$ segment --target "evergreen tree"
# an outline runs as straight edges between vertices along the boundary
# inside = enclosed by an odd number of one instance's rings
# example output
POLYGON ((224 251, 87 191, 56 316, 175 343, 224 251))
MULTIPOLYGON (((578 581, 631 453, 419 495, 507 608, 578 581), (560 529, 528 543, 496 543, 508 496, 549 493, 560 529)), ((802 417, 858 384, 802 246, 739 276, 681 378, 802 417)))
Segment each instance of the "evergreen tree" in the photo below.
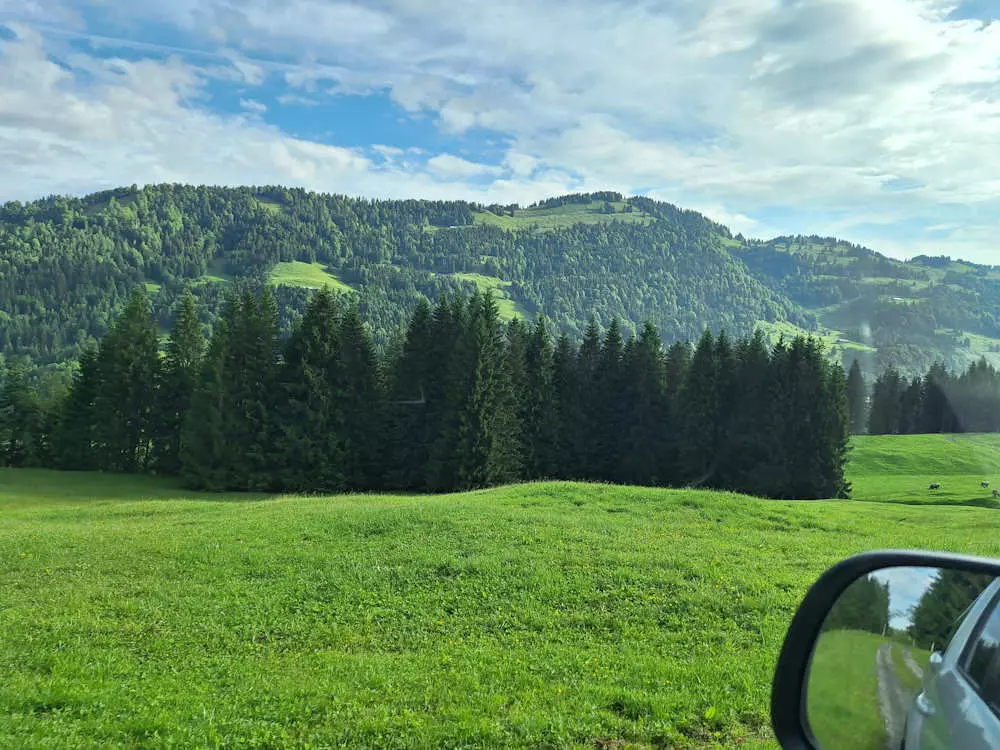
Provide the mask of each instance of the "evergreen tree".
POLYGON ((52 463, 57 468, 71 470, 92 470, 98 468, 96 449, 96 400, 102 379, 95 349, 84 350, 79 360, 65 401, 56 418, 52 449, 52 463))
POLYGON ((203 366, 192 408, 188 415, 182 445, 185 474, 193 485, 209 489, 264 490, 274 487, 273 443, 275 392, 278 359, 277 314, 273 296, 266 287, 260 298, 247 288, 231 300, 211 342, 203 366))
POLYGON ((772 376, 772 370, 780 366, 777 358, 774 365, 763 333, 758 329, 751 338, 740 342, 735 353, 737 371, 734 379, 739 385, 739 398, 734 399, 729 429, 727 463, 719 468, 726 485, 754 494, 768 494, 768 490, 783 480, 779 459, 780 451, 775 439, 783 428, 783 416, 773 400, 776 383, 772 376))
POLYGON ((284 359, 276 378, 274 469, 278 485, 285 490, 327 492, 340 491, 347 487, 344 472, 346 460, 342 438, 344 427, 338 391, 342 380, 338 332, 340 313, 336 300, 328 288, 323 288, 314 295, 302 319, 285 345, 284 359))
POLYGON ((594 399, 590 403, 595 420, 594 429, 588 436, 594 448, 592 469, 596 478, 603 481, 624 481, 624 473, 621 463, 621 454, 626 433, 627 403, 624 393, 624 344, 620 325, 617 318, 613 318, 604 336, 594 376, 594 399))
POLYGON ((681 404, 681 421, 685 435, 681 445, 681 481, 695 487, 703 485, 713 486, 714 476, 718 467, 718 455, 716 451, 716 426, 719 416, 717 373, 715 358, 715 340, 710 330, 706 330, 695 349, 684 385, 679 399, 681 404))
POLYGON ((376 489, 381 488, 384 452, 385 406, 382 377, 372 338, 362 319, 357 305, 352 305, 343 316, 339 333, 339 380, 336 396, 337 406, 342 416, 344 451, 344 472, 347 485, 353 489, 376 489))
POLYGON ((524 477, 530 479, 554 478, 558 472, 561 447, 565 437, 558 428, 558 410, 554 380, 554 352, 551 338, 544 320, 539 315, 530 331, 525 356, 525 394, 520 404, 521 448, 524 461, 524 477))
POLYGON ((155 428, 154 413, 157 386, 160 378, 160 357, 157 331, 145 293, 139 289, 130 298, 121 315, 100 343, 97 357, 100 379, 95 401, 95 424, 98 465, 105 470, 127 472, 140 472, 149 470, 155 428))
POLYGON ((558 339, 553 353, 552 388, 554 403, 554 430, 559 439, 555 444, 553 477, 560 479, 577 479, 582 477, 580 466, 580 451, 581 440, 576 431, 582 424, 580 396, 579 372, 577 368, 577 353, 565 332, 558 339))
POLYGON ((625 403, 623 424, 625 428, 620 452, 621 460, 619 479, 630 484, 664 484, 670 481, 671 466, 665 461, 670 419, 667 398, 665 364, 660 337, 655 327, 647 321, 638 337, 631 340, 624 366, 624 379, 622 399, 625 403))
POLYGON ((431 360, 433 349, 433 313, 426 300, 421 300, 417 305, 412 316, 400 351, 391 368, 390 427, 393 474, 389 481, 392 487, 414 490, 423 488, 430 455, 430 447, 435 439, 427 394, 431 391, 431 374, 435 368, 431 360))
POLYGON ((905 381, 896 369, 890 366, 882 375, 877 378, 873 386, 871 408, 869 416, 869 433, 874 435, 885 434, 895 434, 899 433, 903 391, 906 386, 905 381))
POLYGON ((156 437, 153 445, 155 468, 158 473, 171 475, 179 473, 181 466, 181 436, 184 419, 190 407, 205 346, 194 298, 190 293, 186 293, 178 304, 174 325, 167 343, 156 402, 156 437))
POLYGON ((597 401, 601 396, 598 372, 601 361, 601 341, 600 332, 595 318, 592 315, 585 330, 583 340, 577 354, 574 397, 575 402, 574 415, 575 419, 570 433, 574 440, 572 477, 578 479, 599 480, 604 462, 601 453, 600 431, 604 428, 604 410, 597 408, 597 401))
POLYGON ((862 434, 867 428, 867 389, 858 360, 854 359, 850 368, 847 380, 847 389, 848 407, 850 415, 852 434, 862 434))
POLYGON ((452 382, 456 388, 454 395, 458 418, 455 443, 456 489, 483 487, 519 479, 520 463, 514 398, 510 384, 510 376, 503 332, 494 298, 488 294, 472 296, 467 317, 457 345, 452 382))
POLYGON ((949 433, 962 431, 950 394, 954 389, 954 381, 942 362, 935 362, 929 370, 924 379, 924 393, 922 413, 920 424, 920 431, 926 433, 949 433))
POLYGON ((4 364, 4 374, 0 392, 0 465, 16 467, 30 464, 36 453, 36 443, 40 439, 41 419, 40 406, 35 391, 28 382, 28 367, 21 357, 10 357, 4 364))

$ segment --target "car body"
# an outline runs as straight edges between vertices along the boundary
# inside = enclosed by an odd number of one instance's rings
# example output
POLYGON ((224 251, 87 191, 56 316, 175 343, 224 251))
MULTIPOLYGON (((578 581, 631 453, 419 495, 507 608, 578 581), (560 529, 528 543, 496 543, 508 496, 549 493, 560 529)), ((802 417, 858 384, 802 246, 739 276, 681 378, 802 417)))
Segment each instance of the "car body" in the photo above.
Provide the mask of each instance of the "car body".
POLYGON ((988 586, 969 608, 944 651, 932 654, 929 668, 925 671, 922 689, 915 699, 907 717, 904 750, 963 750, 1000 749, 1000 579, 988 586))

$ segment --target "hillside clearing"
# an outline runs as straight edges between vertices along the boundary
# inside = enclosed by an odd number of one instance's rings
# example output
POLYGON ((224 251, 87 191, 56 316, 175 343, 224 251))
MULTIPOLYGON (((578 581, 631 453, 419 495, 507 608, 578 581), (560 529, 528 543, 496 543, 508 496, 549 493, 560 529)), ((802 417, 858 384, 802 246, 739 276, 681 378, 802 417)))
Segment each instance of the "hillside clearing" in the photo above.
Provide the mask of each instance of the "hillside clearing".
POLYGON ((276 263, 270 274, 270 279, 273 284, 302 287, 312 289, 318 289, 328 285, 335 292, 354 292, 352 288, 341 281, 322 264, 297 261, 276 263))
POLYGON ((452 273, 450 277, 475 285, 480 292, 488 292, 492 293, 496 302, 500 317, 509 321, 515 317, 527 318, 526 312, 511 298, 507 288, 511 286, 511 282, 502 280, 498 278, 477 273, 452 273))

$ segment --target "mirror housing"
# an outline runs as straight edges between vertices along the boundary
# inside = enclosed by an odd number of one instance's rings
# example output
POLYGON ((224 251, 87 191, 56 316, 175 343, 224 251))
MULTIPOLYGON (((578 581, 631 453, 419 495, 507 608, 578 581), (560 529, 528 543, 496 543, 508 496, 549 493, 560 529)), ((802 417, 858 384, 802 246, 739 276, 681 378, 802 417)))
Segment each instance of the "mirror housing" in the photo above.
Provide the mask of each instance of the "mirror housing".
MULTIPOLYGON (((792 620, 780 653, 772 685, 771 706, 772 728, 781 746, 787 750, 818 750, 820 746, 812 732, 806 710, 809 672, 813 653, 825 619, 844 591, 858 579, 880 569, 894 567, 948 568, 1000 577, 1000 562, 988 559, 943 553, 890 550, 866 553, 844 560, 825 572, 809 590, 792 620)), ((931 657, 933 669, 940 669, 942 654, 936 653, 931 657)))

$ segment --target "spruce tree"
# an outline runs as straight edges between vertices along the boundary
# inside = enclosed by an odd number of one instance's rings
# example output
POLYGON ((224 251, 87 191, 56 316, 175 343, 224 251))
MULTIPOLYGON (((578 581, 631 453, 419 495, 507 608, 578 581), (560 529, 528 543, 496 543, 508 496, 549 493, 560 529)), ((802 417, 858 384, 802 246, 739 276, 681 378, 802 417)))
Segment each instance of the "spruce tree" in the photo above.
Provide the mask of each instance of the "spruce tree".
POLYGON ((143 290, 136 290, 129 299, 121 315, 100 343, 97 360, 101 375, 95 402, 95 428, 97 436, 97 454, 99 467, 108 471, 135 472, 147 471, 150 466, 155 428, 156 393, 160 378, 160 361, 158 335, 148 300, 143 290))
POLYGON ((627 402, 624 396, 624 343, 619 321, 613 317, 604 336, 594 376, 594 399, 591 403, 591 411, 594 417, 593 431, 590 436, 594 447, 593 464, 594 477, 602 481, 623 482, 623 472, 620 465, 623 446, 626 434, 627 402))
POLYGON ((553 354, 552 379, 552 390, 554 402, 554 430, 559 439, 554 445, 553 464, 553 478, 562 479, 580 479, 583 475, 580 470, 579 447, 581 441, 576 432, 582 421, 580 415, 582 407, 580 396, 580 386, 577 354, 568 336, 564 332, 557 341, 553 354))
POLYGON ((847 380, 847 390, 848 406, 851 422, 851 429, 854 434, 862 434, 867 428, 867 389, 858 360, 854 359, 850 368, 847 380))
POLYGON ((65 401, 58 413, 52 440, 52 463, 57 468, 68 470, 92 470, 98 468, 96 449, 96 401, 101 382, 101 374, 95 349, 87 349, 80 357, 65 401))
POLYGON ((398 356, 391 365, 389 379, 391 384, 388 407, 390 448, 392 457, 392 471, 389 480, 390 486, 397 489, 417 490, 423 488, 430 455, 430 448, 436 436, 432 432, 428 396, 433 365, 431 361, 433 346, 433 312, 426 300, 420 300, 412 315, 398 356))
POLYGON ((190 407, 205 346, 194 298, 190 292, 186 292, 178 303, 174 325, 167 343, 156 401, 156 429, 153 449, 154 463, 157 473, 171 475, 179 473, 181 465, 181 436, 184 419, 190 407))
POLYGON ((345 459, 342 438, 344 428, 341 409, 337 401, 342 380, 338 331, 340 313, 335 297, 327 287, 313 295, 302 319, 286 343, 283 362, 276 377, 274 468, 277 483, 282 489, 302 492, 309 491, 332 492, 342 490, 347 486, 344 474, 345 459))
POLYGON ((544 319, 539 315, 531 329, 525 355, 525 397, 522 401, 520 414, 522 451, 524 462, 524 476, 528 479, 542 479, 556 476, 563 437, 557 426, 557 406, 554 382, 554 352, 551 338, 544 319))
POLYGON ((382 377, 372 338, 362 319, 357 305, 352 305, 343 316, 339 332, 339 380, 335 394, 336 406, 341 416, 345 478, 348 486, 357 490, 380 489, 382 482, 386 443, 383 438, 385 425, 385 406, 382 377))
POLYGON ((36 393, 28 381, 28 367, 24 360, 19 357, 10 357, 4 364, 3 380, 0 384, 0 465, 18 467, 30 463, 36 451, 36 442, 40 437, 40 407, 36 393))
POLYGON ((710 330, 706 330, 695 349, 680 399, 682 412, 681 417, 685 437, 681 447, 681 467, 682 481, 692 486, 715 486, 715 474, 718 467, 716 449, 716 427, 718 419, 718 398, 717 369, 715 359, 715 340, 710 330))
POLYGON ((665 365, 660 337, 655 327, 647 321, 638 337, 630 339, 624 363, 624 380, 621 397, 624 402, 624 415, 618 480, 632 484, 658 485, 668 483, 672 478, 669 472, 672 468, 667 461, 666 448, 670 430, 670 419, 667 399, 665 365))

